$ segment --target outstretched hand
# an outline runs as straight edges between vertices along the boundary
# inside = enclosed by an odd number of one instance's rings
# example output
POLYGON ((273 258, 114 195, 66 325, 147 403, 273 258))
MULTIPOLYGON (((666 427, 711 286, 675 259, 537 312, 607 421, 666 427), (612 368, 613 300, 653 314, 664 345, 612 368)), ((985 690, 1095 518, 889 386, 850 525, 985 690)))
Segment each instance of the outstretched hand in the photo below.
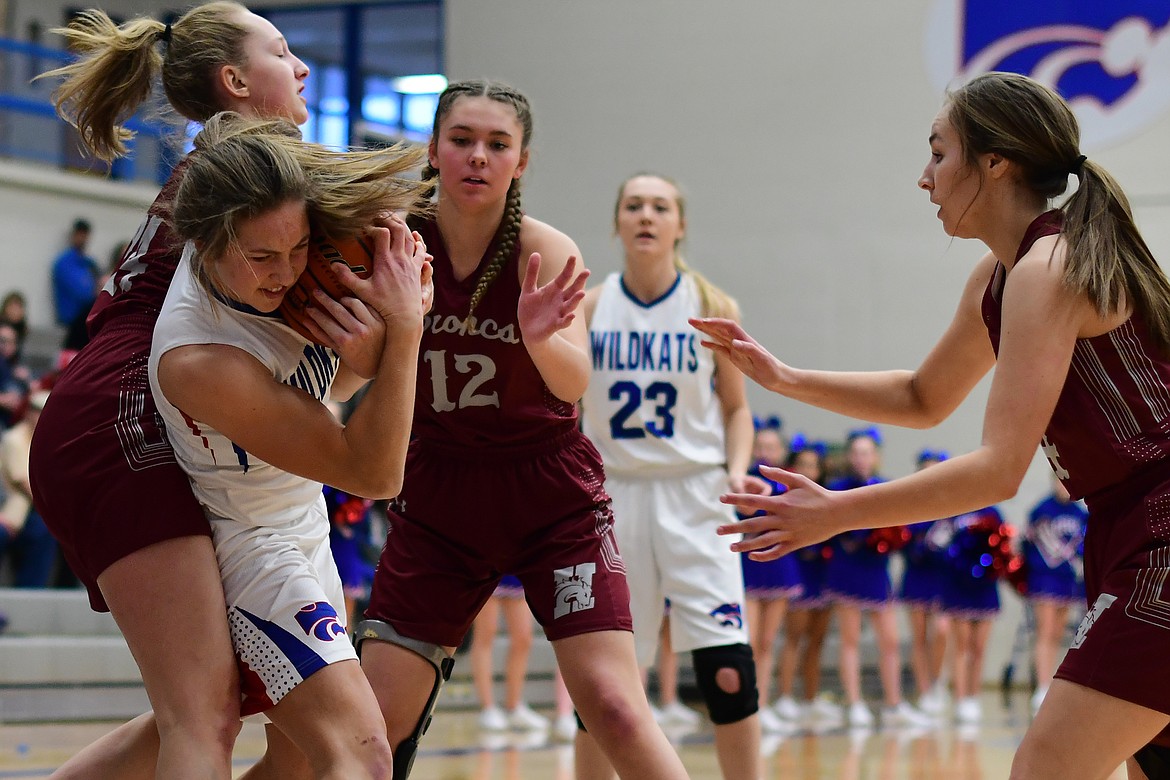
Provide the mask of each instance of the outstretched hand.
POLYGON ((771 354, 744 330, 740 324, 730 319, 718 318, 690 318, 689 323, 706 336, 700 344, 726 356, 745 375, 764 388, 778 392, 783 383, 782 374, 786 366, 771 354))
POLYGON ((517 310, 518 321, 523 339, 529 345, 542 343, 569 325, 574 319, 576 310, 584 297, 585 284, 589 274, 588 269, 576 273, 577 257, 570 256, 559 274, 543 286, 537 286, 541 262, 540 253, 533 253, 529 258, 521 289, 517 310))
POLYGON ((847 529, 840 521, 841 512, 834 510, 840 494, 827 490, 803 475, 780 468, 760 466, 763 476, 786 487, 787 491, 774 495, 758 495, 750 493, 729 493, 719 498, 723 503, 733 505, 745 512, 763 511, 765 514, 720 526, 716 531, 721 535, 744 535, 743 539, 730 545, 733 552, 750 552, 749 558, 759 561, 772 560, 798 549, 827 539, 847 529))

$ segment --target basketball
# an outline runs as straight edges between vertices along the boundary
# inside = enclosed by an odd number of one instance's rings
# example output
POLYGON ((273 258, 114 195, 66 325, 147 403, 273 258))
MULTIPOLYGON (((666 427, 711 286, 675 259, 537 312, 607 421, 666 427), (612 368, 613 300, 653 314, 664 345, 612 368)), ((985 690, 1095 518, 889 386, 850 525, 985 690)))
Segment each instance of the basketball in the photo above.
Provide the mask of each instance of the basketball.
POLYGON ((312 304, 314 291, 320 289, 329 297, 336 300, 352 294, 338 279, 334 269, 336 263, 344 263, 361 278, 367 278, 373 270, 374 246, 368 237, 360 236, 341 240, 315 235, 311 237, 307 263, 304 271, 287 293, 279 309, 281 315, 287 324, 305 338, 314 340, 311 331, 304 323, 311 317, 306 310, 312 304))

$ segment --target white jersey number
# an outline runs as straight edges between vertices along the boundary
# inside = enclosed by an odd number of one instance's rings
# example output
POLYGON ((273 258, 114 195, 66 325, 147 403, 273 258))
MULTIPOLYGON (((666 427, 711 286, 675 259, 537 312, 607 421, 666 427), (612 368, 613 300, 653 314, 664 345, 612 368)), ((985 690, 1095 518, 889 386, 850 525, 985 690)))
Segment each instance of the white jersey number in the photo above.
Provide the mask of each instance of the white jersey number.
POLYGON ((496 365, 488 356, 477 354, 452 356, 455 371, 460 374, 471 375, 459 394, 458 404, 452 401, 448 392, 447 350, 431 350, 424 353, 423 359, 430 365, 433 401, 432 408, 437 412, 448 412, 458 408, 481 407, 489 406, 498 408, 500 405, 497 391, 479 392, 482 387, 496 376, 496 365))
POLYGON ((163 223, 162 218, 156 215, 150 215, 141 225, 122 257, 117 271, 109 277, 103 291, 113 296, 120 291, 124 292, 130 290, 134 277, 146 271, 146 264, 140 260, 148 251, 156 233, 163 223))

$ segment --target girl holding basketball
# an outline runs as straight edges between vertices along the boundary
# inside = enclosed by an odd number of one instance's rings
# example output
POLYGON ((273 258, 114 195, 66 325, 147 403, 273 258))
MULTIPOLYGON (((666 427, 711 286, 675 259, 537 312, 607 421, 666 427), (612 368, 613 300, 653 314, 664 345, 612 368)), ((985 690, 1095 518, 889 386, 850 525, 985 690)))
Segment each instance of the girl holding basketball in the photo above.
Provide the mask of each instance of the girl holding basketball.
POLYGON ((711 345, 766 388, 840 413, 885 423, 925 428, 947 417, 994 364, 982 444, 977 450, 893 481, 834 494, 788 471, 771 472, 790 489, 776 497, 728 496, 726 500, 761 508, 767 514, 724 529, 726 533, 756 532, 732 547, 769 559, 848 529, 959 515, 1014 496, 1039 444, 1073 497, 1085 497, 1090 513, 1084 552, 1088 613, 1013 761, 1012 778, 1104 778, 1127 760, 1131 778, 1166 777, 1170 691, 1164 669, 1170 634, 1164 613, 1166 560, 1170 545, 1160 520, 1170 495, 1170 391, 1170 284, 1138 232, 1124 194, 1106 170, 1080 153, 1078 124, 1067 104, 1051 89, 1016 74, 990 72, 951 93, 930 129, 930 159, 920 180, 949 235, 982 240, 990 250, 971 274, 950 327, 917 371, 839 372, 797 370, 776 359, 731 320, 695 320, 711 345), (1058 209, 1048 202, 1065 192, 1070 174, 1078 179, 1077 191, 1058 209))
MULTIPOLYGON (((229 778, 232 746, 239 729, 238 676, 223 605, 223 591, 207 521, 160 425, 146 373, 153 327, 180 256, 181 245, 170 232, 170 203, 187 166, 181 162, 150 209, 118 268, 99 295, 89 318, 90 343, 61 374, 32 441, 30 473, 35 503, 88 592, 93 609, 112 613, 139 667, 153 709, 84 750, 59 770, 58 777, 106 777, 229 778), (182 615, 182 632, 161 616, 182 615)), ((96 8, 79 15, 63 33, 79 59, 45 75, 64 78, 55 95, 59 112, 78 128, 81 140, 96 157, 109 160, 125 154, 127 133, 118 123, 148 97, 159 80, 172 108, 187 119, 204 122, 219 110, 232 109, 246 116, 279 116, 300 124, 308 118, 302 92, 308 68, 290 52, 278 29, 237 3, 220 1, 197 6, 170 24, 139 17, 118 26, 96 8)))
POLYGON ((345 630, 343 586, 329 548, 329 521, 321 483, 362 496, 389 496, 398 491, 409 433, 427 267, 424 246, 402 221, 384 211, 408 208, 418 200, 421 185, 395 176, 421 162, 421 151, 331 153, 297 139, 295 127, 285 122, 247 123, 233 114, 220 114, 206 124, 175 197, 173 217, 177 237, 189 242, 156 324, 149 368, 151 386, 176 454, 210 520, 227 603, 233 643, 240 665, 244 716, 263 711, 271 721, 269 751, 273 767, 289 753, 306 760, 312 777, 390 777, 392 762, 379 710, 345 630), (309 262, 311 224, 320 235, 347 236, 369 223, 374 250, 369 278, 359 278, 344 262, 331 265, 340 282, 356 296, 333 300, 318 289, 310 316, 337 351, 309 341, 273 315, 309 262), (374 377, 344 426, 323 403, 335 387, 343 398, 369 375, 374 377), (340 364, 339 353, 362 371, 356 376, 340 364))
POLYGON ((395 778, 405 778, 443 680, 450 673, 451 656, 505 572, 521 581, 529 606, 552 643, 566 684, 581 718, 624 777, 685 778, 682 764, 651 715, 635 659, 624 565, 613 538, 613 518, 598 452, 577 428, 576 405, 590 378, 585 324, 576 314, 588 273, 580 268, 578 248, 568 236, 520 211, 519 185, 528 161, 533 116, 525 97, 503 84, 470 80, 450 85, 439 98, 428 156, 440 184, 435 216, 416 225, 434 258, 434 307, 424 320, 413 431, 402 492, 390 505, 390 531, 374 580, 367 619, 356 628, 361 661, 380 702, 395 756, 395 778))

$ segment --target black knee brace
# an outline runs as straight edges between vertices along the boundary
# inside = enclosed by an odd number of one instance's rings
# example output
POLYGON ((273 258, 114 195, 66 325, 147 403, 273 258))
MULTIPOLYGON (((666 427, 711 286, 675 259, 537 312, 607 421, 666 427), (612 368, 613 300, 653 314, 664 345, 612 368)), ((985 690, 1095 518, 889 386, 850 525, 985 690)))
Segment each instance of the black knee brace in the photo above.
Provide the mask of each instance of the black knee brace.
POLYGON ((733 724, 758 712, 758 694, 754 659, 751 647, 747 643, 692 650, 692 660, 697 684, 706 702, 711 720, 716 725, 733 724), (715 680, 721 669, 732 669, 738 674, 740 688, 734 693, 725 692, 715 680))
POLYGON ((401 744, 392 747, 393 755, 393 780, 406 780, 411 770, 421 738, 429 728, 442 686, 450 678, 454 665, 454 659, 442 648, 436 645, 401 636, 387 623, 377 620, 365 620, 358 624, 353 640, 360 660, 362 642, 368 639, 374 639, 398 645, 415 653, 431 663, 435 672, 435 679, 431 694, 413 731, 401 744))
POLYGON ((1148 744, 1135 753, 1134 757, 1138 764, 1149 780, 1170 780, 1170 748, 1158 745, 1148 744))

